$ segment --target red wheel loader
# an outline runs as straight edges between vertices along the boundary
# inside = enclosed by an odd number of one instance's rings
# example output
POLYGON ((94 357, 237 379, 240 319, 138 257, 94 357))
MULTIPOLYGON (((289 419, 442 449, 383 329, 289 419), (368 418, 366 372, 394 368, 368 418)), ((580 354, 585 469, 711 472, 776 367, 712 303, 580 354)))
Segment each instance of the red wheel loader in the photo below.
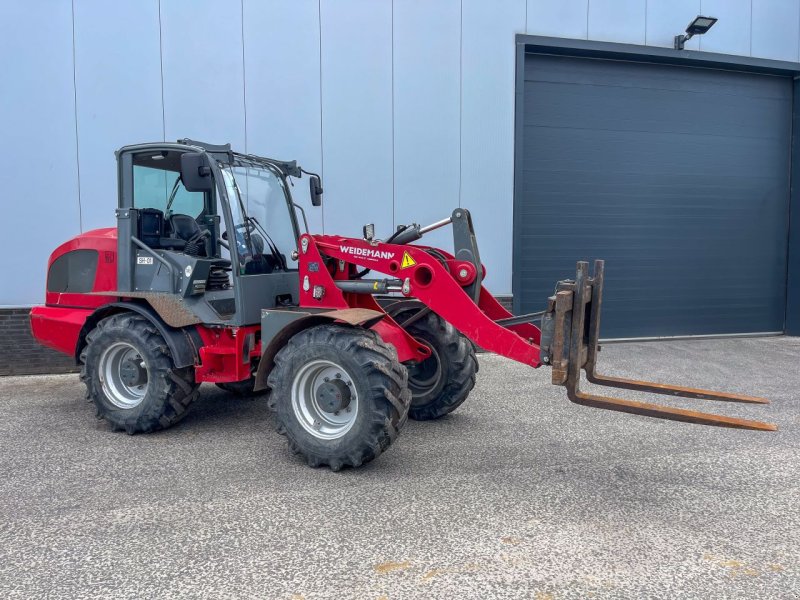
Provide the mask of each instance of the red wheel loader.
POLYGON ((356 467, 373 459, 391 445, 408 418, 435 419, 455 410, 469 395, 478 372, 475 345, 533 367, 551 366, 553 383, 565 387, 570 401, 588 406, 679 421, 756 430, 775 430, 770 424, 584 393, 579 386, 581 370, 593 384, 710 400, 763 403, 764 399, 601 376, 596 371, 603 284, 603 262, 578 263, 574 279, 560 281, 542 313, 512 316, 482 284, 485 275, 469 211, 458 207, 448 218, 428 226, 403 225, 384 240, 376 239, 373 226, 365 226, 363 239, 309 234, 304 210, 292 201, 292 180, 308 176, 313 206, 321 205, 321 179, 296 164, 232 151, 230 145, 218 146, 187 140, 126 146, 116 152, 118 168, 117 227, 86 232, 58 246, 49 259, 45 305, 31 310, 32 333, 44 344, 74 357, 98 416, 129 435, 172 426, 186 414, 203 381, 239 394, 269 390, 268 403, 291 449, 313 466, 356 467), (447 225, 453 229, 454 254, 418 243, 427 232, 447 225))

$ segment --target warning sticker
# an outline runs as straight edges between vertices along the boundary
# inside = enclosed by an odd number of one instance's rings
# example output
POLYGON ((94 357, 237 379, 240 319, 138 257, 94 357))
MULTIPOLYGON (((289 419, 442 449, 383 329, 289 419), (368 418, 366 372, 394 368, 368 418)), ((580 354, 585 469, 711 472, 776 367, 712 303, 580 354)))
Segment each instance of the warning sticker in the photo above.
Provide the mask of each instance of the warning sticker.
POLYGON ((414 260, 406 250, 403 255, 401 265, 401 269, 409 268, 417 264, 415 260, 414 260))

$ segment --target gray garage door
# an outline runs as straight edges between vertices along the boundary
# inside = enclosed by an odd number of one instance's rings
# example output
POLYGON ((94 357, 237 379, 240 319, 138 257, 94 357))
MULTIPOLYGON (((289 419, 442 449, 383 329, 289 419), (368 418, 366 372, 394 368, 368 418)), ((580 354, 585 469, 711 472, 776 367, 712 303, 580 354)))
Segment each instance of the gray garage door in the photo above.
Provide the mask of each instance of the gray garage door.
POLYGON ((791 87, 788 78, 715 70, 618 61, 527 55, 523 99, 521 155, 515 211, 514 297, 517 311, 540 311, 556 280, 573 274, 576 259, 606 258, 606 278, 603 337, 632 337, 781 331, 784 325, 791 126, 791 87))

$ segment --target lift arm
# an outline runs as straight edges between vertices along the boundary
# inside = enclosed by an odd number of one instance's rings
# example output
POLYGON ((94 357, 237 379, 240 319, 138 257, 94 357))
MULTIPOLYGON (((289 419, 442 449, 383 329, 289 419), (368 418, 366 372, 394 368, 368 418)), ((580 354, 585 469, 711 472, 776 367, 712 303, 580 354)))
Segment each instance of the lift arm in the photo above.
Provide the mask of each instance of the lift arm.
MULTIPOLYGON (((580 390, 580 373, 585 370, 587 380, 595 385, 706 400, 766 404, 766 399, 649 382, 603 376, 596 371, 603 283, 603 261, 595 261, 593 276, 589 276, 588 263, 579 261, 575 280, 560 281, 555 295, 548 299, 547 311, 513 317, 482 284, 485 269, 480 261, 470 215, 466 209, 456 209, 450 217, 427 227, 409 226, 396 233, 389 243, 371 239, 357 239, 326 235, 302 236, 300 262, 301 306, 324 306, 335 299, 336 307, 378 307, 371 294, 399 292, 407 298, 413 298, 448 322, 480 347, 535 368, 544 364, 552 366, 552 383, 566 387, 571 402, 593 407, 671 420, 726 427, 756 430, 776 430, 772 424, 586 393, 580 390), (427 232, 452 223, 454 235, 454 256, 440 249, 413 244, 427 232), (355 265, 391 277, 384 280, 361 280, 355 265), (541 319, 541 329, 531 323, 541 319)), ((402 360, 425 360, 422 350, 394 335, 402 360)), ((388 316, 381 324, 383 337, 396 328, 409 335, 388 316)))

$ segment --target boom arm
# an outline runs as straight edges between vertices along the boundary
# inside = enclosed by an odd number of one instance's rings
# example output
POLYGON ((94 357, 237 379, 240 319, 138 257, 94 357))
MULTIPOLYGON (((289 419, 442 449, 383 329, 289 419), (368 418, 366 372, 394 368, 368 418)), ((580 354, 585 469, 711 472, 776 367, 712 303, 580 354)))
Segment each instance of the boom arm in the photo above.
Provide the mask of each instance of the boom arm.
MULTIPOLYGON (((448 322, 480 347, 536 368, 544 364, 553 366, 552 383, 566 387, 570 401, 593 407, 665 419, 726 427, 760 430, 776 430, 771 424, 584 393, 579 388, 581 369, 586 372, 588 380, 597 385, 686 397, 736 402, 767 403, 765 399, 625 379, 604 377, 596 372, 603 279, 603 261, 596 261, 594 275, 588 276, 588 263, 579 262, 575 280, 560 282, 555 296, 549 299, 548 309, 542 313, 514 317, 482 285, 484 269, 480 261, 470 215, 466 209, 456 209, 451 217, 428 227, 410 226, 394 235, 393 243, 328 235, 300 236, 301 306, 380 308, 371 295, 393 291, 418 301, 448 322), (436 248, 408 243, 420 239, 426 231, 453 223, 455 256, 436 248), (383 280, 359 280, 356 265, 391 277, 383 280), (542 316, 542 330, 531 323, 542 316)), ((396 346, 401 361, 427 359, 426 350, 388 316, 374 328, 396 346)))

